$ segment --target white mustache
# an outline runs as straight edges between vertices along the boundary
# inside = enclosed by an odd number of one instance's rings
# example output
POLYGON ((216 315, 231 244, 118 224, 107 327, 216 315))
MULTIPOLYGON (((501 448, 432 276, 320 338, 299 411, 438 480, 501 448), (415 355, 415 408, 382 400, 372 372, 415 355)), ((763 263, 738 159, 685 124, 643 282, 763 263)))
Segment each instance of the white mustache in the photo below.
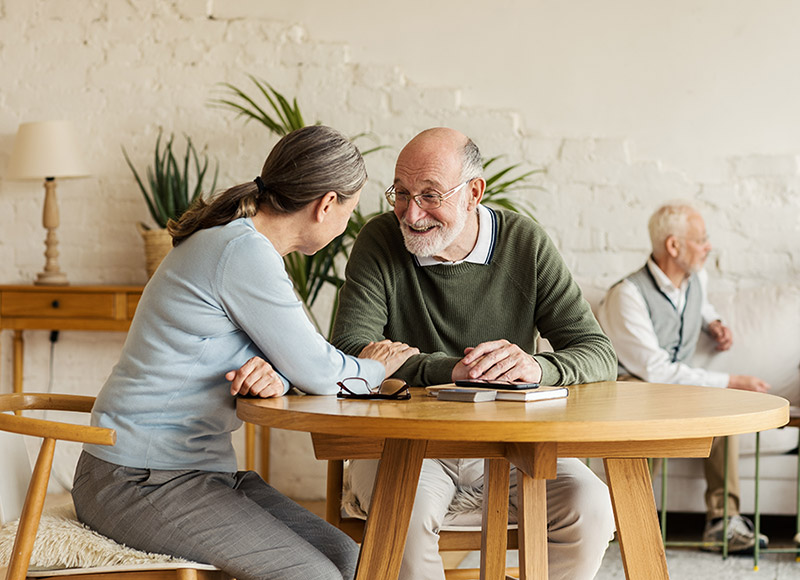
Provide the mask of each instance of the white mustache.
POLYGON ((404 219, 402 221, 403 225, 412 229, 419 230, 435 226, 443 225, 436 220, 420 220, 412 224, 408 222, 404 219))

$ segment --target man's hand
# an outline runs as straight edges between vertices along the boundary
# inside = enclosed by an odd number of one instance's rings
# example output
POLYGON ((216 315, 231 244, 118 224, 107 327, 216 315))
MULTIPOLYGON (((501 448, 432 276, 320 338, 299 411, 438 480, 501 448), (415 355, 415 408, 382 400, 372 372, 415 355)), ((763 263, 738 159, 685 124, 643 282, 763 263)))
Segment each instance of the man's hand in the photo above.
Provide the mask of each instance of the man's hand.
POLYGON ((259 357, 253 357, 237 370, 229 371, 225 376, 226 380, 231 381, 231 392, 232 396, 241 395, 252 395, 266 398, 284 395, 284 383, 269 363, 259 357))
POLYGON ((412 356, 419 354, 419 349, 400 342, 394 342, 387 339, 377 342, 372 342, 363 348, 359 355, 359 358, 366 358, 375 360, 383 364, 386 369, 386 377, 390 377, 412 356))
POLYGON ((767 392, 771 387, 768 383, 756 377, 747 375, 730 375, 728 386, 728 388, 757 392, 767 392))
POLYGON ((728 350, 731 346, 733 341, 733 337, 731 329, 725 325, 719 320, 715 320, 708 325, 708 334, 714 339, 717 344, 716 349, 719 351, 723 351, 728 350))
POLYGON ((542 369, 533 357, 518 346, 504 339, 495 341, 485 342, 473 347, 465 348, 465 355, 452 371, 452 380, 473 379, 520 381, 538 383, 542 376, 542 369))

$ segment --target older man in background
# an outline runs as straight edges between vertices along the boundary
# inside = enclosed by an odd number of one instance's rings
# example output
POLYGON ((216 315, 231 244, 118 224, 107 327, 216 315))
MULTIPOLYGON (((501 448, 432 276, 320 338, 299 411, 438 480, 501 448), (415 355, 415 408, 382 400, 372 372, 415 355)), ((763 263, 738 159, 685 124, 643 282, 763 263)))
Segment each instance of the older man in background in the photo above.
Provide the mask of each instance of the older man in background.
MULTIPOLYGON (((731 329, 724 324, 707 298, 707 274, 703 267, 711 247, 702 216, 689 202, 677 201, 661 206, 649 220, 652 254, 645 265, 612 287, 598 308, 598 320, 613 344, 619 360, 618 374, 620 379, 638 379, 646 382, 683 384, 766 392, 770 386, 759 378, 746 375, 732 375, 689 366, 701 331, 706 332, 716 343, 717 350, 728 350, 733 340, 731 329)), ((707 520, 702 539, 716 550, 724 535, 725 437, 713 441, 710 457, 705 462, 707 520)), ((752 522, 739 513, 738 443, 737 437, 728 437, 728 544, 730 553, 748 551, 754 547, 755 535, 752 522)), ((766 548, 767 538, 762 534, 760 538, 761 546, 766 548)))

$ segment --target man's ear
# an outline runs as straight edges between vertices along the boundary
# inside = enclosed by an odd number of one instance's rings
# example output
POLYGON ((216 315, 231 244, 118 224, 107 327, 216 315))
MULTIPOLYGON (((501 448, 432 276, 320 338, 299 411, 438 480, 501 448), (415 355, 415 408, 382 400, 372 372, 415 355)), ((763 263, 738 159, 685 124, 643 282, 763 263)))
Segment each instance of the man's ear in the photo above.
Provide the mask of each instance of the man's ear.
POLYGON ((670 234, 665 241, 665 248, 667 253, 670 257, 675 258, 679 255, 680 251, 680 242, 676 236, 670 234))
POLYGON ((334 203, 338 203, 338 195, 334 191, 329 191, 314 202, 314 206, 313 217, 318 223, 322 223, 332 208, 334 203))
POLYGON ((469 196, 468 211, 474 210, 481 201, 485 192, 486 182, 483 178, 476 178, 467 184, 468 196, 469 196))

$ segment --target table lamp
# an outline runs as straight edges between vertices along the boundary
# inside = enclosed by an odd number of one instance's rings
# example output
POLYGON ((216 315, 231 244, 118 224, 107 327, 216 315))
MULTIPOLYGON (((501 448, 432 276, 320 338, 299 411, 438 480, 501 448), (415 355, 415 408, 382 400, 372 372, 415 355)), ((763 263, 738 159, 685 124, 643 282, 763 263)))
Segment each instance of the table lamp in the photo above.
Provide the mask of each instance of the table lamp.
POLYGON ((44 272, 39 273, 33 284, 46 285, 68 285, 67 275, 60 271, 58 263, 58 242, 55 231, 59 224, 59 215, 56 197, 55 178, 79 177, 89 175, 81 157, 73 124, 68 121, 47 121, 21 124, 17 132, 8 166, 8 179, 21 180, 44 179, 45 197, 43 212, 43 226, 47 229, 44 272))

